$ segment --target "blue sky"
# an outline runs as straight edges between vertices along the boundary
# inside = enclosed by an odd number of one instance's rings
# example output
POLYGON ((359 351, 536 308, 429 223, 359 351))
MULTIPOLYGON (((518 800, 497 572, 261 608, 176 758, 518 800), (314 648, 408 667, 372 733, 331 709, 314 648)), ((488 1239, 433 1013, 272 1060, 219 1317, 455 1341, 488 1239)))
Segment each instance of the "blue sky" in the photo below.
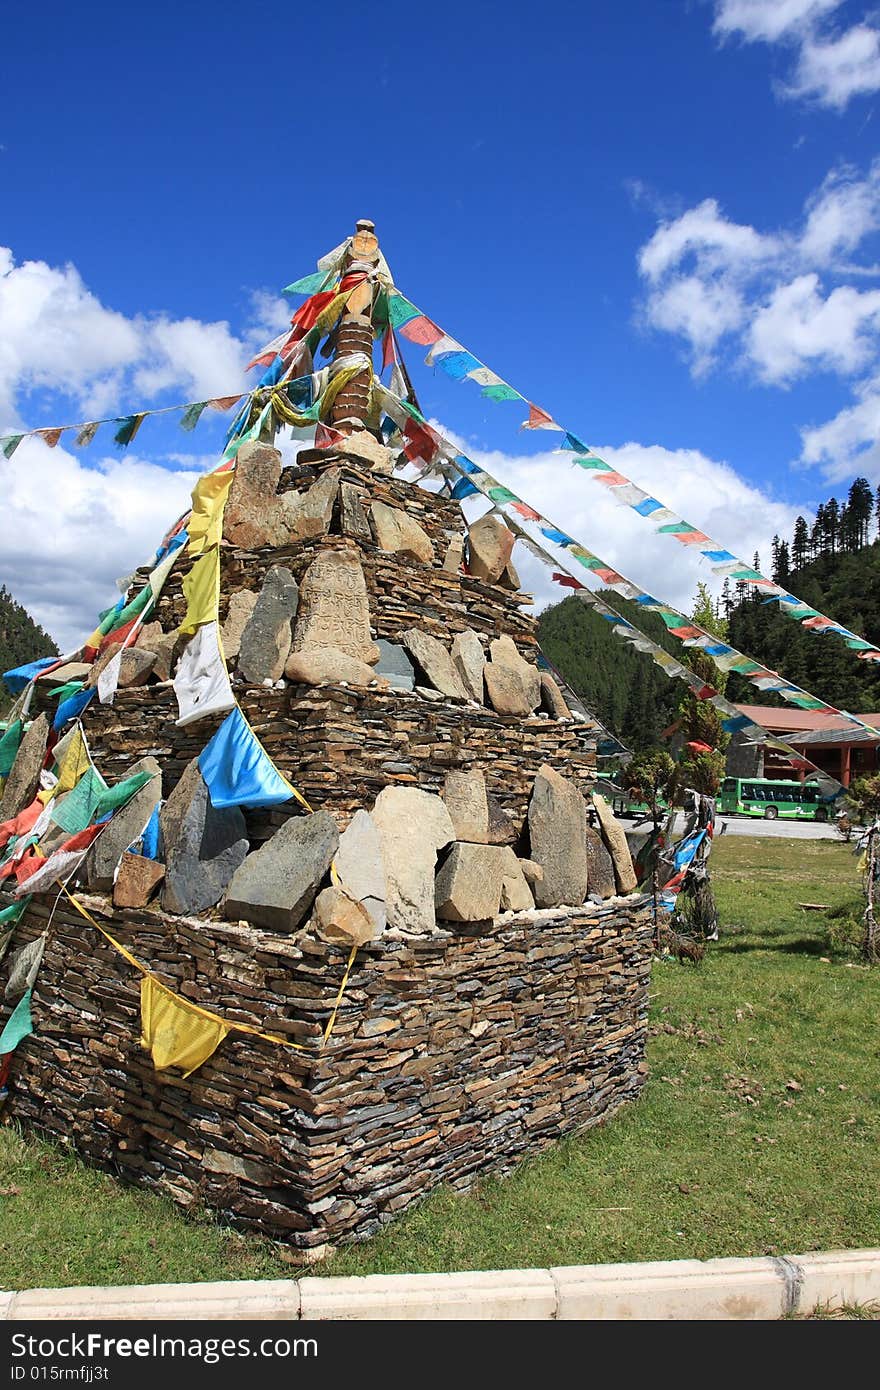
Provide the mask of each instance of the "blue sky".
MULTIPOLYGON (((247 355, 284 325, 278 290, 349 233, 357 216, 372 216, 399 288, 525 395, 732 548, 748 553, 861 471, 880 482, 880 282, 879 29, 867 5, 843 0, 644 0, 498 5, 289 7, 154 3, 149 9, 93 4, 73 8, 48 1, 35 12, 19 7, 5 19, 0 134, 0 432, 134 410, 238 389, 247 355)), ((7 525, 0 543, 0 577, 66 643, 105 601, 108 582, 140 560, 220 441, 218 423, 188 435, 148 422, 126 459, 99 437, 86 454, 29 442, 5 465, 7 525)), ((423 407, 532 500, 582 528, 578 536, 638 578, 682 603, 700 575, 635 517, 604 506, 548 447, 548 436, 522 436, 517 406, 487 404, 473 387, 437 377, 408 349, 423 407)))

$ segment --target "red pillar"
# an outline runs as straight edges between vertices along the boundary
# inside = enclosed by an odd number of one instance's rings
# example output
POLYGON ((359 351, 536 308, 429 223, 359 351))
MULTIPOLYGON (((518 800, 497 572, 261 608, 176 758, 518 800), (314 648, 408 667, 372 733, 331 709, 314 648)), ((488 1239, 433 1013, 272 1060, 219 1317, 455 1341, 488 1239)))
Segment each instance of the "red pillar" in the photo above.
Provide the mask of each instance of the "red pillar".
POLYGON ((851 773, 851 745, 847 743, 841 746, 840 759, 840 781, 845 788, 849 788, 851 773))

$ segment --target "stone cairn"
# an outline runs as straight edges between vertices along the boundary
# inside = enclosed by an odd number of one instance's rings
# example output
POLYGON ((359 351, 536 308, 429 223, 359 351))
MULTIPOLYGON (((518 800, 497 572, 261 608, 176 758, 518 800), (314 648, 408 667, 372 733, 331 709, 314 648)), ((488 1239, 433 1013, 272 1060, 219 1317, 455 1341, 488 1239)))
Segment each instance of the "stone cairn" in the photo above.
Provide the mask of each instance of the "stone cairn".
MULTIPOLYGON (((190 1205, 207 1204, 233 1224, 280 1237, 313 1252, 370 1234, 440 1182, 464 1189, 484 1170, 502 1171, 567 1131, 597 1123, 637 1094, 643 1080, 651 924, 621 829, 593 785, 596 727, 573 718, 555 681, 537 668, 535 628, 510 557, 515 537, 495 515, 466 527, 459 504, 394 477, 396 456, 362 425, 367 397, 356 378, 336 402, 334 426, 344 437, 329 450, 309 450, 287 469, 271 442, 248 443, 240 449, 223 520, 220 611, 222 647, 237 699, 264 748, 309 805, 254 812, 213 807, 196 759, 223 715, 179 726, 171 678, 185 642, 176 633, 186 609, 179 566, 123 663, 114 704, 90 705, 84 720, 94 761, 108 782, 144 770, 153 777, 109 824, 85 860, 83 902, 94 916, 182 998, 291 1041, 295 1049, 234 1032, 192 1076, 157 1070, 139 1043, 139 977, 70 904, 36 896, 15 937, 23 944, 52 924, 33 999, 36 1032, 15 1052, 10 1112, 26 1123, 72 1144, 92 1162, 190 1205), (161 863, 128 850, 153 807, 161 802, 161 863), (359 948, 341 1002, 336 999, 352 946, 359 948)), ((33 794, 49 730, 35 718, 5 788, 3 816, 14 815, 33 794)), ((370 328, 368 305, 350 307, 337 352, 370 328)), ((376 255, 371 227, 362 224, 351 255, 376 255)))

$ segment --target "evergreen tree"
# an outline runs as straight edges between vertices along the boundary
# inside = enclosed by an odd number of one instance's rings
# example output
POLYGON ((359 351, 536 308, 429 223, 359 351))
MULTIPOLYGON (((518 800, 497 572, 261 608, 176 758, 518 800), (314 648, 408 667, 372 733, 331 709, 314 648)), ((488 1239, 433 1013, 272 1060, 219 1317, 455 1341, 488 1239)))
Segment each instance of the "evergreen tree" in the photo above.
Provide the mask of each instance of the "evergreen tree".
POLYGON ((775 582, 779 582, 778 577, 779 555, 780 539, 777 533, 772 537, 771 550, 771 577, 775 582))
MULTIPOLYGON (((791 552, 792 569, 796 572, 802 569, 808 561, 810 556, 810 542, 809 533, 806 521, 803 516, 798 516, 795 523, 791 552)), ((880 524, 880 488, 878 488, 878 524, 880 524)))
POLYGON ((775 581, 781 585, 787 587, 790 582, 790 560, 789 547, 787 542, 781 541, 779 547, 776 571, 774 577, 775 581))
POLYGON ((836 498, 832 497, 825 506, 824 513, 824 532, 827 550, 832 556, 836 553, 839 537, 839 505, 836 498))
MULTIPOLYGON (((0 672, 10 669, 45 656, 58 654, 58 648, 52 639, 31 617, 25 608, 15 600, 4 586, 0 586, 0 672)), ((6 688, 0 683, 0 708, 5 702, 6 688)))
POLYGON ((869 536, 873 507, 873 496, 871 488, 867 480, 863 477, 857 477, 851 485, 848 496, 848 509, 854 520, 854 530, 858 537, 856 548, 861 548, 869 543, 869 536))
MULTIPOLYGON (((702 700, 688 687, 682 695, 679 707, 679 724, 685 741, 679 761, 681 786, 712 795, 716 793, 724 773, 725 759, 722 751, 728 740, 722 726, 721 713, 707 700, 702 700)), ((716 618, 712 598, 705 584, 699 583, 692 615, 695 624, 724 641, 727 634, 727 623, 716 618)), ((713 660, 698 648, 687 649, 682 658, 701 679, 703 683, 723 692, 726 676, 715 667, 713 660)))
POLYGON ((722 587, 719 604, 720 612, 720 617, 725 621, 729 620, 733 605, 733 600, 729 578, 725 576, 722 587))

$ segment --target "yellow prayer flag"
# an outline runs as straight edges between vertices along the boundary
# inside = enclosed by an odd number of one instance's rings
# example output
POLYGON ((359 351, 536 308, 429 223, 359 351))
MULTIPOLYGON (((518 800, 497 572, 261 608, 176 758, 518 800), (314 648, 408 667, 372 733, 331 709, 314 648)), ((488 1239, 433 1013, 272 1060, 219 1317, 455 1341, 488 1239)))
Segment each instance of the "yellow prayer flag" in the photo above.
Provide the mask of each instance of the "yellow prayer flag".
POLYGON ((142 1046, 151 1052, 155 1067, 161 1071, 172 1067, 179 1068, 186 1077, 203 1064, 228 1034, 229 1028, 221 1019, 206 1016, 166 989, 150 976, 143 976, 141 987, 142 1046))
POLYGON ((222 536, 222 523, 224 506, 235 473, 228 469, 224 471, 215 471, 201 477, 192 492, 192 514, 187 527, 189 536, 188 553, 197 555, 220 543, 222 536))
POLYGON ((77 726, 58 767, 58 780, 52 791, 52 795, 60 795, 73 789, 91 765, 87 747, 80 728, 77 726))
POLYGON ((194 634, 202 624, 218 620, 220 582, 219 547, 215 545, 205 551, 193 565, 183 580, 182 588, 187 601, 187 612, 179 630, 183 634, 194 634))

